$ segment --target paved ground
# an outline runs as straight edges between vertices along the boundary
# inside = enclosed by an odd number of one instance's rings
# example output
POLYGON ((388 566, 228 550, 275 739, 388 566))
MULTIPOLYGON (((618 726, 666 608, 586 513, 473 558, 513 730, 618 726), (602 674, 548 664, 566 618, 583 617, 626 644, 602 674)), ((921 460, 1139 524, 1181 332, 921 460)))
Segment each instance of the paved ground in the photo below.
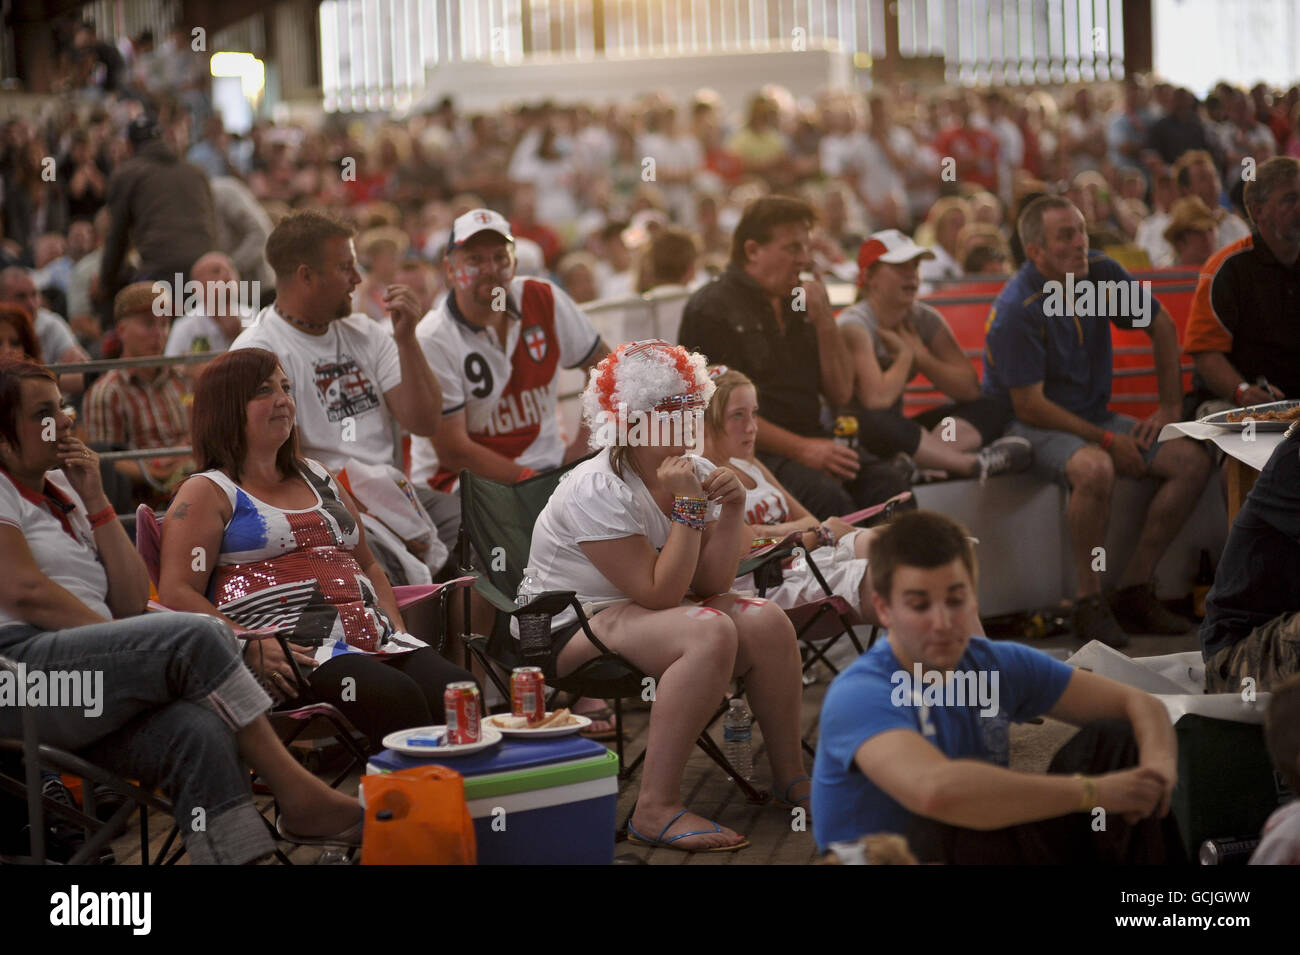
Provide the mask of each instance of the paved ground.
MULTIPOLYGON (((752 805, 703 753, 697 749, 688 763, 683 780, 683 799, 692 809, 747 835, 752 846, 737 853, 690 854, 664 849, 651 849, 620 841, 615 848, 616 861, 629 864, 676 865, 805 865, 815 862, 817 853, 811 832, 793 832, 791 812, 768 805, 752 805)), ((1043 771, 1058 748, 1070 737, 1074 728, 1048 719, 1041 723, 1011 727, 1012 767, 1029 771, 1043 771)), ((1127 652, 1134 657, 1198 649, 1194 632, 1180 637, 1133 637, 1127 652)), ((815 740, 817 718, 828 683, 824 679, 804 689, 802 726, 806 739, 815 740)), ((632 758, 641 751, 648 722, 648 709, 624 714, 628 725, 627 757, 632 758)), ((119 864, 138 864, 140 852, 138 832, 134 828, 113 844, 119 864)), ((1073 637, 1061 636, 1034 641, 1032 645, 1063 658, 1080 646, 1073 637)), ((770 781, 759 728, 754 729, 756 785, 763 789, 770 781)), ((619 825, 623 823, 635 803, 638 787, 635 779, 624 786, 618 801, 619 825)), ((172 820, 154 815, 151 821, 151 840, 155 852, 170 831, 172 820)), ((294 864, 311 864, 319 860, 320 849, 300 848, 287 852, 294 864)), ((845 652, 834 656, 838 666, 852 659, 853 652, 847 641, 841 641, 845 652)), ((714 726, 713 738, 721 743, 721 721, 714 726)), ((343 785, 353 791, 357 782, 352 778, 343 785)), ((270 801, 264 796, 259 802, 264 805, 270 801)))

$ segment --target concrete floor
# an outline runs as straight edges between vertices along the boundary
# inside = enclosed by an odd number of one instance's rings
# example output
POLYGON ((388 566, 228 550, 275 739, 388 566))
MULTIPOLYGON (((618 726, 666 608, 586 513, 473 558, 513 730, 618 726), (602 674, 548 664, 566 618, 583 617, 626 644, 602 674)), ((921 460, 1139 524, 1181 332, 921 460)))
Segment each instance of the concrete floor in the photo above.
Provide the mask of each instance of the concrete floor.
MULTIPOLYGON (((793 831, 791 812, 768 805, 750 805, 741 793, 698 748, 689 759, 682 786, 684 801, 692 809, 746 835, 752 846, 736 853, 691 854, 665 849, 651 849, 620 841, 615 848, 615 861, 620 864, 683 865, 808 865, 818 860, 812 831, 793 831)), ((1041 723, 1012 726, 1011 761, 1013 769, 1044 772, 1053 754, 1073 734, 1073 727, 1048 719, 1041 723)), ((1133 657, 1197 650, 1195 632, 1177 637, 1134 636, 1126 652, 1133 657)), ((820 680, 804 689, 802 727, 806 739, 815 742, 818 715, 828 684, 824 670, 820 680)), ((625 712, 628 734, 625 753, 630 760, 642 750, 648 724, 648 709, 625 712)), ((140 858, 139 832, 133 827, 113 845, 118 864, 136 864, 140 858)), ((1080 647, 1072 636, 1064 635, 1033 641, 1032 645, 1063 659, 1080 647)), ((761 789, 770 783, 758 725, 754 731, 756 786, 761 789)), ((636 778, 624 785, 617 802, 620 826, 631 811, 639 790, 636 778)), ((172 820, 155 815, 151 820, 151 839, 155 852, 170 831, 172 820)), ((287 852, 294 864, 312 864, 319 859, 322 850, 304 847, 287 852)), ((854 652, 846 639, 830 657, 840 668, 853 660, 854 652)), ((712 738, 722 744, 721 720, 713 727, 712 738)), ((344 782, 345 791, 356 791, 356 778, 344 782)), ((259 805, 269 805, 269 797, 259 797, 259 805)))

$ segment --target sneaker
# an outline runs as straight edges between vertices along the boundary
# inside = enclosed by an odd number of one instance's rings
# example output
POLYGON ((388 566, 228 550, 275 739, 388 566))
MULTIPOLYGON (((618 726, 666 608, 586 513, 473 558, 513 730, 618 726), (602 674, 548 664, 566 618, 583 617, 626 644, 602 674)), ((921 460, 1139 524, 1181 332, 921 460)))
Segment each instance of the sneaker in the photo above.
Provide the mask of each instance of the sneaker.
POLYGON ((990 477, 1005 473, 1013 473, 1023 471, 1029 468, 1033 460, 1033 446, 1027 439, 1017 436, 1005 436, 980 449, 977 455, 977 468, 976 475, 982 485, 990 477))
POLYGON ((1097 640, 1114 649, 1121 649, 1129 643, 1127 636, 1112 614, 1109 604, 1100 594, 1076 599, 1074 614, 1074 632, 1076 637, 1086 643, 1093 640, 1097 640))
POLYGON ((1115 618, 1125 631, 1132 634, 1178 635, 1188 633, 1194 625, 1185 618, 1166 609, 1157 599, 1149 583, 1122 588, 1113 595, 1111 604, 1115 618))
MULTIPOLYGON (((46 855, 49 860, 66 864, 84 846, 86 839, 85 832, 74 822, 46 813, 46 855)), ((42 795, 73 809, 80 809, 69 789, 58 775, 46 775, 42 782, 42 795)), ((110 865, 116 863, 111 847, 106 846, 100 853, 99 858, 89 864, 110 865)))

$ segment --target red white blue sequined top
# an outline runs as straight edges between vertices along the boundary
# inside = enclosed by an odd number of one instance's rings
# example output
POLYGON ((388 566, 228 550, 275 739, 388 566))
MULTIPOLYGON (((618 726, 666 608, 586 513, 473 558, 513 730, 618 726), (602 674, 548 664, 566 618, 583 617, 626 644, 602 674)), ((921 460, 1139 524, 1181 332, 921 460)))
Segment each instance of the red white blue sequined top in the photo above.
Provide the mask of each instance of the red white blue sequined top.
POLYGON ((199 473, 225 491, 233 513, 223 532, 221 552, 209 586, 208 599, 225 615, 246 629, 277 628, 292 642, 314 647, 317 663, 346 652, 393 653, 419 649, 427 644, 397 629, 379 606, 376 591, 352 553, 360 539, 359 527, 342 501, 335 480, 321 463, 303 458, 302 476, 317 495, 318 503, 309 509, 290 510, 272 506, 247 493, 222 471, 212 470, 199 473))

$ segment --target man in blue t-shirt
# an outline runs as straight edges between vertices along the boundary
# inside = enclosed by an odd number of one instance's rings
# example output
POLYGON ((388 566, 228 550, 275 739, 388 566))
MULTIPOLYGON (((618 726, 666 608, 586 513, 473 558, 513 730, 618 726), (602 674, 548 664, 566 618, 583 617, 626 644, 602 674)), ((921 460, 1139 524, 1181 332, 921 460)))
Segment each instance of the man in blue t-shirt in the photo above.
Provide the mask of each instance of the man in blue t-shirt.
POLYGON ((921 861, 1078 861, 1081 854, 1095 859, 1109 838, 1127 854, 1143 844, 1158 856, 1170 847, 1161 831, 1178 770, 1175 734, 1163 704, 1144 692, 1069 666, 1031 648, 969 636, 977 625, 975 556, 963 529, 949 518, 929 511, 906 513, 876 533, 870 552, 874 606, 889 634, 832 682, 822 709, 812 797, 814 832, 819 846, 885 832, 906 834, 921 861), (1042 715, 1087 728, 1064 747, 1052 764, 1055 771, 1107 772, 1092 776, 1023 773, 1009 770, 1009 725, 1042 715), (1093 830, 1098 808, 1114 815, 1103 839, 1077 838, 1093 830))
POLYGON ((998 295, 986 326, 983 393, 1009 403, 1016 418, 1007 433, 1027 438, 1034 447, 1034 470, 1045 478, 1063 482, 1069 487, 1068 517, 1077 585, 1075 632, 1083 641, 1097 639, 1117 649, 1127 643, 1126 633, 1178 634, 1191 630, 1192 623, 1162 607, 1149 585, 1157 563, 1197 501, 1212 469, 1209 457, 1199 443, 1183 438, 1155 444, 1162 427, 1181 418, 1182 391, 1177 330, 1168 314, 1151 294, 1149 283, 1138 283, 1112 259, 1089 250, 1084 217, 1068 199, 1047 195, 1029 203, 1019 219, 1018 232, 1028 260, 998 295), (1138 545, 1110 602, 1102 596, 1100 575, 1094 568, 1096 549, 1105 545, 1115 475, 1158 478, 1160 485, 1148 508, 1138 545), (1123 329, 1141 328, 1151 337, 1159 395, 1159 409, 1142 421, 1110 411, 1112 360, 1110 324, 1123 329))

